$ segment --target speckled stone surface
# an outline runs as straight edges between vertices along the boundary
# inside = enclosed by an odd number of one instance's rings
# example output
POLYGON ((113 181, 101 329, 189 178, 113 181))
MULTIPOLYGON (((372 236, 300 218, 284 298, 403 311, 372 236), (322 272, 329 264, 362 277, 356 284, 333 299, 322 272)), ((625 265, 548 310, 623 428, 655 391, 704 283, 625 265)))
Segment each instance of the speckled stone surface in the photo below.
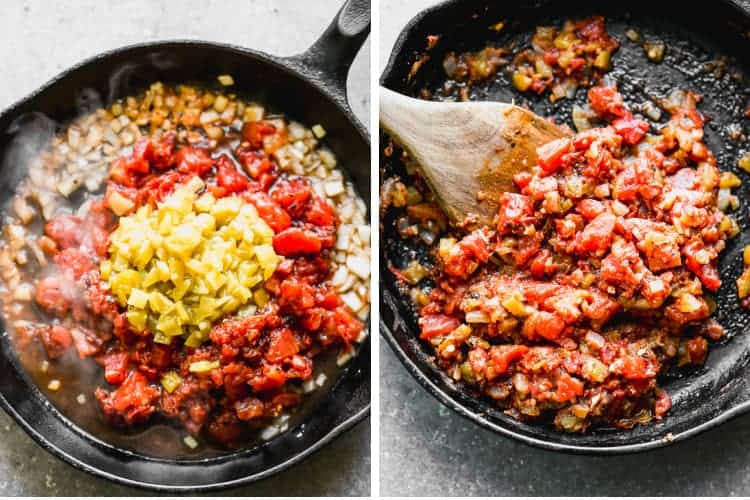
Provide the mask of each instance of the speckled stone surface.
MULTIPOLYGON (((662 450, 635 455, 612 457, 593 457, 564 455, 536 449, 496 435, 453 413, 425 391, 408 373, 383 340, 381 347, 380 493, 384 495, 401 496, 538 496, 726 496, 750 494, 750 416, 741 417, 705 434, 662 450)), ((380 68, 384 67, 394 42, 404 24, 420 10, 437 2, 433 0, 381 0, 380 68)))
MULTIPOLYGON (((327 26, 342 2, 338 0, 171 0, 74 1, 0 1, 0 57, 5 68, 0 74, 0 107, 6 106, 34 89, 65 68, 97 53, 124 45, 153 40, 181 38, 203 39, 241 45, 280 55, 290 55, 304 51, 327 26)), ((370 490, 370 423, 366 420, 303 463, 272 478, 244 488, 221 491, 220 495, 261 496, 331 496, 368 495, 370 490)), ((122 487, 75 470, 42 450, 4 413, 0 411, 0 496, 117 496, 140 495, 147 492, 122 487)), ((353 110, 365 124, 369 124, 369 41, 354 63, 349 80, 349 89, 353 110)))

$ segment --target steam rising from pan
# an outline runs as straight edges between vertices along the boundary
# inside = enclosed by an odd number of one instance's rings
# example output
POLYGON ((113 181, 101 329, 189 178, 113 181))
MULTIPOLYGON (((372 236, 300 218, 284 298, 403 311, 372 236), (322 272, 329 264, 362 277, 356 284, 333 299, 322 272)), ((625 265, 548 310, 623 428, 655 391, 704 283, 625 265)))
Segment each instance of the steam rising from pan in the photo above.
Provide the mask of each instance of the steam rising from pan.
POLYGON ((13 136, 2 159, 2 168, 3 174, 0 187, 3 191, 12 191, 26 174, 27 166, 32 159, 36 157, 39 153, 54 136, 58 126, 56 122, 41 112, 30 112, 19 117, 12 122, 5 133, 13 136))

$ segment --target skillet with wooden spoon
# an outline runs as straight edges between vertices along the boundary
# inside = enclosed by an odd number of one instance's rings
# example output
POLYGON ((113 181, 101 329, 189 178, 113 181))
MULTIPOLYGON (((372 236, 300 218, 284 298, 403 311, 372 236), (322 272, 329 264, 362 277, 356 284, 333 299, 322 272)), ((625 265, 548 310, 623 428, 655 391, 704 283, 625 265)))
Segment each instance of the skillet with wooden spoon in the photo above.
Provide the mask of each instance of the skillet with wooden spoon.
POLYGON ((513 175, 536 164, 536 149, 549 142, 566 136, 567 132, 528 110, 515 105, 497 102, 436 102, 411 98, 380 87, 380 125, 418 164, 442 208, 453 223, 460 223, 474 215, 478 224, 490 224, 497 210, 497 198, 501 193, 514 190, 513 175))

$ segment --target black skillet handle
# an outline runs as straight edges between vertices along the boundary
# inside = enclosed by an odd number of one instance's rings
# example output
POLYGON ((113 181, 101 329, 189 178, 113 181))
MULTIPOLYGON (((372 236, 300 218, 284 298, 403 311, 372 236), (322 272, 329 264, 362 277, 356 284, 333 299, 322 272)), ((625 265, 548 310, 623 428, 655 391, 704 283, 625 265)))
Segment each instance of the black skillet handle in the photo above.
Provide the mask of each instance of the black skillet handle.
POLYGON ((287 59, 288 63, 295 67, 306 76, 323 86, 339 103, 348 108, 346 81, 349 69, 355 57, 364 43, 370 31, 370 0, 347 0, 326 30, 314 44, 305 52, 287 59))

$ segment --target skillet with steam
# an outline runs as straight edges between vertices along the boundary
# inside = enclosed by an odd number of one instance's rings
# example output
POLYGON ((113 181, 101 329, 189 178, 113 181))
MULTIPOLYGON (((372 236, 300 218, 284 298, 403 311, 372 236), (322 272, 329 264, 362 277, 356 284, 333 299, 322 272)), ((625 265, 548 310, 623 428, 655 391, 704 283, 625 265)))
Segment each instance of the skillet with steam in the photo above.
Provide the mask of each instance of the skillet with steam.
MULTIPOLYGON (((478 51, 488 46, 505 47, 513 42, 526 46, 536 26, 560 25, 563 19, 578 19, 594 15, 605 16, 608 32, 623 42, 614 57, 609 78, 614 79, 627 104, 633 105, 658 97, 666 97, 674 88, 692 90, 703 96, 700 109, 708 118, 705 143, 716 153, 720 170, 732 170, 746 182, 738 189, 739 200, 747 200, 747 176, 736 165, 747 148, 743 134, 736 135, 738 128, 747 127, 747 34, 750 27, 750 6, 747 2, 725 1, 713 3, 710 9, 690 9, 677 2, 629 2, 625 5, 583 1, 575 2, 533 1, 501 6, 490 2, 468 2, 448 1, 421 13, 403 29, 380 80, 383 86, 409 96, 440 95, 448 79, 442 64, 446 53, 478 51), (666 55, 658 65, 648 60, 641 45, 627 42, 626 31, 633 28, 647 41, 658 40, 666 43, 666 55), (424 52, 430 35, 440 36, 430 51, 424 52), (727 71, 716 71, 716 61, 727 71)), ((402 295, 394 277, 388 270, 381 271, 381 332, 412 375, 439 400, 462 415, 502 435, 548 449, 581 453, 611 454, 647 450, 688 438, 750 409, 746 372, 748 352, 745 338, 749 315, 739 306, 734 280, 742 273, 742 248, 748 243, 746 203, 734 215, 740 226, 740 234, 729 243, 718 264, 724 284, 715 296, 718 307, 714 317, 726 328, 727 338, 712 346, 706 364, 693 370, 668 370, 660 379, 660 385, 672 396, 673 407, 663 420, 629 429, 597 428, 581 435, 560 433, 550 424, 518 422, 488 401, 475 398, 434 364, 431 347, 419 340, 417 317, 408 296, 402 295)), ((528 104, 537 115, 554 117, 558 123, 570 123, 572 106, 586 104, 586 93, 580 90, 574 98, 550 103, 545 94, 540 97, 516 92, 506 73, 500 70, 496 77, 471 85, 469 99, 528 104)), ((389 221, 384 219, 380 259, 402 270, 420 249, 405 244, 389 221)), ((394 159, 380 156, 386 175, 399 167, 394 159)), ((386 146, 388 137, 381 134, 381 145, 386 146)))
MULTIPOLYGON (((357 191, 366 199, 369 192, 369 141, 364 127, 353 116, 346 97, 346 77, 350 64, 369 33, 369 2, 351 0, 346 2, 328 29, 310 49, 297 57, 281 58, 241 48, 199 41, 172 41, 136 45, 101 54, 70 69, 0 114, 0 150, 2 154, 2 203, 7 204, 25 173, 22 159, 57 131, 49 123, 64 124, 95 106, 92 96, 106 106, 121 98, 137 94, 158 80, 168 84, 189 83, 208 88, 215 87, 217 75, 232 75, 235 82, 233 91, 306 124, 326 123, 327 144, 345 167, 357 191)), ((301 412, 299 420, 290 425, 291 431, 265 442, 252 442, 248 448, 235 450, 205 448, 205 453, 171 455, 158 431, 140 437, 108 430, 87 417, 77 418, 75 408, 58 406, 59 400, 46 397, 35 383, 43 376, 23 364, 9 333, 2 335, 0 365, 0 404, 41 446, 77 468, 129 485, 169 491, 194 491, 237 485, 261 479, 301 461, 364 418, 369 413, 369 340, 363 343, 358 354, 321 395, 301 412)))

